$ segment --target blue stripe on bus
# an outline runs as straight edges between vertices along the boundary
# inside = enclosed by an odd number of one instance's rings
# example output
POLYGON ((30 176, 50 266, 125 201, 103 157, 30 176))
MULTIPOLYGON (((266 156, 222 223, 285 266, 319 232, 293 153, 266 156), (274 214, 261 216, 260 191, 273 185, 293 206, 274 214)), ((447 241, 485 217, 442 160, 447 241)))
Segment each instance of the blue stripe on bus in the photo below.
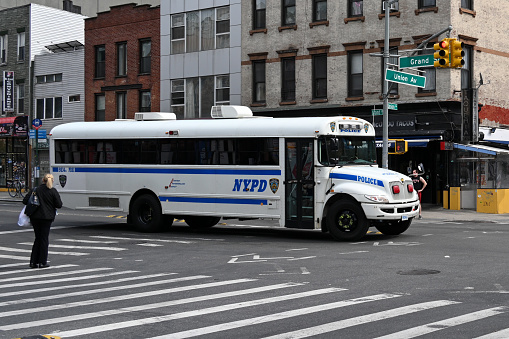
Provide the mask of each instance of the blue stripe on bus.
POLYGON ((173 202, 196 203, 207 203, 228 204, 232 204, 253 205, 267 205, 267 200, 259 199, 245 199, 223 198, 204 198, 182 197, 166 197, 162 196, 158 198, 162 202, 173 202))
MULTIPOLYGON (((266 175, 277 176, 281 175, 281 170, 233 169, 166 169, 144 168, 81 168, 79 167, 75 168, 69 167, 73 172, 86 173, 123 173, 164 174, 201 174, 224 175, 266 175)), ((68 167, 59 166, 52 169, 56 173, 60 172, 59 169, 68 167)))
POLYGON ((379 186, 384 187, 384 185, 383 181, 376 179, 363 176, 348 174, 332 173, 328 176, 331 178, 346 180, 362 182, 364 183, 371 184, 379 186))

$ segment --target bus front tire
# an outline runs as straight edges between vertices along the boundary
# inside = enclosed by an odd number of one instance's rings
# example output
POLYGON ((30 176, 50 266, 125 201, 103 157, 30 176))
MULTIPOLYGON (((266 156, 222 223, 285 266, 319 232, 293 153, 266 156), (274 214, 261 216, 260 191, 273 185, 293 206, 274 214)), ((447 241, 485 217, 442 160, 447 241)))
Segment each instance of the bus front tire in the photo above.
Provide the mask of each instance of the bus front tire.
POLYGON ((202 229, 209 228, 215 226, 219 222, 221 218, 220 217, 204 216, 188 216, 184 218, 184 219, 188 226, 194 229, 202 229))
POLYGON ((413 219, 411 219, 403 221, 401 220, 390 221, 386 223, 378 225, 375 226, 377 230, 384 234, 385 235, 398 235, 404 232, 410 227, 412 220, 413 219))
POLYGON ((367 231, 369 228, 369 224, 361 207, 355 202, 348 200, 338 200, 332 204, 328 211, 327 220, 326 218, 327 229, 335 240, 344 241, 355 241, 359 240, 366 235, 367 231))
POLYGON ((137 231, 144 232, 154 232, 161 231, 164 225, 164 217, 162 213, 161 205, 157 198, 153 195, 145 194, 137 198, 134 202, 131 209, 130 214, 131 215, 130 220, 137 231))

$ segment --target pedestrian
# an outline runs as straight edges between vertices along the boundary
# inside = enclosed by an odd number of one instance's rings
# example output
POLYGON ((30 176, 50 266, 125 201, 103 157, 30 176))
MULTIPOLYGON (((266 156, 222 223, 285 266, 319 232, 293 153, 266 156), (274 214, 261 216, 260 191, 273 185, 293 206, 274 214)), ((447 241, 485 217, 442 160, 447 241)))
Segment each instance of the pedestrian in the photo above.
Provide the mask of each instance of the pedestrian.
MULTIPOLYGON (((30 221, 33 227, 35 234, 35 240, 32 248, 30 264, 30 268, 45 268, 50 266, 47 261, 48 257, 49 239, 49 234, 51 225, 55 218, 57 209, 62 207, 62 202, 59 193, 53 186, 54 178, 52 174, 46 174, 43 179, 43 183, 35 189, 40 205, 34 213, 30 217, 30 221)), ((33 189, 23 198, 23 202, 26 206, 33 190, 33 189)))
POLYGON ((422 192, 427 185, 427 183, 424 178, 421 177, 418 173, 417 169, 413 169, 412 178, 414 189, 417 191, 419 200, 419 215, 418 219, 422 219, 422 207, 421 203, 422 197, 422 192))

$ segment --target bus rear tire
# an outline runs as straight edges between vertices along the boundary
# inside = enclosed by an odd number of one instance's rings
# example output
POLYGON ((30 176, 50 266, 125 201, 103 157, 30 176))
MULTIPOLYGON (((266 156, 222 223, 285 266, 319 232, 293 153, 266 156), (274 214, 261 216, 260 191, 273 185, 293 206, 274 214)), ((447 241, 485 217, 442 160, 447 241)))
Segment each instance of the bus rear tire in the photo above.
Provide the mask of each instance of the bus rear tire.
POLYGON ((335 240, 344 241, 355 241, 359 240, 366 235, 367 231, 369 228, 369 224, 361 207, 355 202, 348 200, 338 200, 332 204, 332 205, 328 210, 326 221, 327 229, 335 240))
POLYGON ((215 226, 219 222, 221 218, 220 217, 204 216, 188 216, 184 218, 184 219, 188 226, 194 229, 202 229, 209 228, 215 226))
POLYGON ((410 227, 412 220, 413 219, 411 219, 403 221, 401 220, 390 221, 386 223, 378 225, 375 226, 377 230, 384 234, 385 235, 398 235, 404 232, 410 227))
POLYGON ((164 226, 164 217, 162 213, 162 208, 160 203, 155 196, 148 194, 144 194, 137 198, 132 205, 130 212, 130 220, 137 231, 146 233, 151 232, 156 232, 161 231, 164 226))

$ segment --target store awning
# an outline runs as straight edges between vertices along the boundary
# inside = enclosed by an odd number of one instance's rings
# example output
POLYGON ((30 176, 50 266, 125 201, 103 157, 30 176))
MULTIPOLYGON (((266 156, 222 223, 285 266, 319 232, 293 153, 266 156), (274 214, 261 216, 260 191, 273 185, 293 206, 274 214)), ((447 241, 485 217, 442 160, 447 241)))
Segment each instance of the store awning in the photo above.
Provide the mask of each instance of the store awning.
POLYGON ((466 145, 462 144, 454 143, 454 148, 469 151, 477 152, 491 155, 504 154, 509 154, 509 150, 492 147, 484 145, 466 145))

